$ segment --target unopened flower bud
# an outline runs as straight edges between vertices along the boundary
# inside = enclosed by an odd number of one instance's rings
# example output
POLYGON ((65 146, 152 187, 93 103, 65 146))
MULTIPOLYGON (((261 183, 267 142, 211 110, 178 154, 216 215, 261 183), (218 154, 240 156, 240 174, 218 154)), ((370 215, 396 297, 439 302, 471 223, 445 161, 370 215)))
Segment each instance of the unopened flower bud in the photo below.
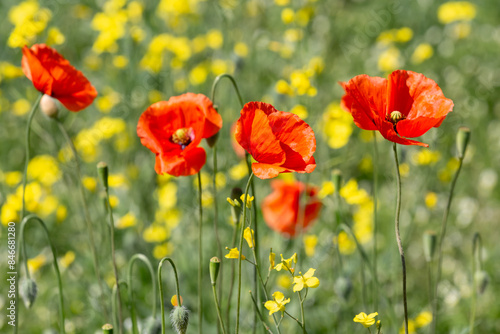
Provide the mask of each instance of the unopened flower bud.
POLYGON ((185 334, 187 330, 189 319, 189 311, 183 306, 177 306, 175 307, 174 307, 170 314, 171 323, 173 327, 177 334, 185 334))
MULTIPOLYGON (((231 210, 232 218, 233 221, 236 225, 239 221, 239 218, 242 210, 242 206, 231 206, 231 210)), ((230 199, 234 201, 240 201, 240 199, 243 193, 241 189, 239 188, 233 188, 231 192, 231 194, 230 199)))
POLYGON ((44 94, 41 99, 39 105, 41 110, 43 114, 50 118, 54 119, 57 118, 58 112, 58 107, 57 103, 55 99, 48 95, 44 94))
POLYGON ((31 308, 31 307, 36 299, 37 295, 37 286, 35 282, 35 281, 30 278, 22 281, 20 285, 20 293, 25 305, 28 309, 31 308))
POLYGON ((113 326, 110 324, 106 324, 102 326, 103 334, 113 334, 113 326))
POLYGON ((484 293, 485 290, 489 282, 489 276, 484 270, 480 270, 475 273, 474 278, 476 280, 477 284, 477 292, 480 294, 484 293))
POLYGON ((161 322, 159 319, 155 319, 151 317, 149 317, 146 321, 141 332, 141 333, 150 334, 160 334, 161 332, 161 322))
POLYGON ((104 162, 99 162, 97 165, 98 174, 101 181, 105 189, 108 189, 108 167, 106 163, 104 162))
POLYGON ((337 192, 339 192, 341 187, 342 181, 342 174, 340 170, 336 169, 335 168, 332 172, 332 181, 334 185, 336 193, 337 192))
POLYGON ((209 270, 210 274, 211 282, 212 285, 215 285, 218 277, 220 266, 220 259, 217 257, 212 257, 210 260, 209 270))
POLYGON ((458 157, 459 159, 463 159, 467 147, 470 139, 470 129, 466 127, 460 127, 458 131, 456 140, 458 157))
POLYGON ((433 258, 435 252, 437 241, 437 236, 435 232, 433 231, 426 231, 423 235, 423 246, 425 258, 427 262, 431 262, 433 258))
POLYGON ((217 142, 219 136, 219 132, 216 133, 216 134, 208 138, 206 138, 206 141, 209 147, 212 148, 214 147, 217 142))
POLYGON ((381 319, 380 321, 379 319, 376 323, 376 327, 378 332, 380 332, 380 331, 382 327, 381 319))

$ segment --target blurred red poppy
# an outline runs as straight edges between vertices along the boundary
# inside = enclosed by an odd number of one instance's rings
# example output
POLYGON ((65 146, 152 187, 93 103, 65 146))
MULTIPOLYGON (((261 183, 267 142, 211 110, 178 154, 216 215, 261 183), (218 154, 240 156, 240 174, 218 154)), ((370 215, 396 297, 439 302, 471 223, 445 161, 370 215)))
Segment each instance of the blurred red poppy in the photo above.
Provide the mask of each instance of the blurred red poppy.
POLYGON ((289 182, 281 180, 272 180, 271 185, 273 192, 266 197, 262 203, 262 209, 264 220, 270 228, 288 237, 294 237, 301 224, 303 229, 307 228, 317 217, 322 206, 322 202, 317 198, 318 188, 311 186, 306 186, 302 183, 297 181, 289 182), (300 203, 304 198, 303 191, 307 191, 305 195, 306 203, 300 203), (301 207, 299 211, 299 202, 301 207))
POLYGON ((233 150, 237 156, 238 158, 243 159, 245 158, 246 151, 245 150, 236 140, 235 136, 235 132, 237 123, 238 122, 233 123, 230 130, 231 142, 231 143, 233 150))
POLYGON ((453 108, 453 101, 444 96, 439 86, 432 80, 419 73, 402 70, 398 70, 391 73, 387 79, 365 75, 359 75, 346 82, 339 82, 345 91, 342 101, 342 106, 351 113, 357 126, 365 130, 378 130, 383 137, 393 142, 405 145, 418 145, 428 147, 428 145, 414 140, 407 139, 406 137, 419 137, 433 127, 438 127, 453 108))
POLYGON ((264 179, 276 177, 280 173, 289 172, 310 173, 315 169, 316 165, 313 155, 316 148, 316 142, 314 133, 310 126, 294 114, 277 110, 270 104, 259 102, 249 102, 243 108, 235 130, 235 137, 237 141, 257 162, 252 164, 252 170, 257 177, 264 179))
POLYGON ((161 101, 153 104, 141 115, 137 127, 137 132, 142 144, 156 154, 155 171, 159 174, 167 173, 176 176, 185 176, 195 174, 201 170, 206 160, 206 153, 204 149, 198 146, 203 138, 208 138, 216 134, 222 126, 222 118, 213 107, 212 101, 202 94, 187 93, 179 96, 172 97, 167 101, 161 101))
POLYGON ((91 104, 97 95, 97 91, 83 74, 77 70, 64 58, 55 50, 44 44, 36 44, 29 48, 26 46, 23 48, 22 69, 27 78, 32 81, 36 89, 43 93, 59 100, 68 110, 76 112, 85 108, 91 104))

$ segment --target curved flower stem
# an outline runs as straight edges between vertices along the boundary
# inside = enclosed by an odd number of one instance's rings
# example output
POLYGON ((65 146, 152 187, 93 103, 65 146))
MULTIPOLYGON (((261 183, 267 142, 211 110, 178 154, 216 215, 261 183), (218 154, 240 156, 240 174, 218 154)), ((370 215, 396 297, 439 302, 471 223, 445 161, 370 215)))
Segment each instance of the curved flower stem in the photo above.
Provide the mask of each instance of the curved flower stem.
POLYGON ((473 288, 471 302, 471 312, 469 326, 469 334, 474 334, 474 326, 476 313, 477 293, 477 285, 476 272, 481 270, 481 255, 480 255, 482 240, 479 233, 475 233, 473 240, 472 255, 473 259, 472 264, 472 270, 473 288))
MULTIPOLYGON (((302 330, 305 331, 305 329, 302 324, 302 322, 295 317, 293 316, 285 310, 284 313, 285 314, 292 319, 295 320, 300 327, 304 329, 302 330)), ((305 333, 307 333, 306 331, 305 333)))
POLYGON ((222 317, 221 312, 219 301, 217 295, 216 287, 216 283, 214 281, 212 284, 212 288, 214 299, 215 304, 219 321, 220 322, 220 326, 222 329, 222 333, 225 334, 226 334, 226 332, 224 324, 222 317))
POLYGON ((183 305, 180 298, 179 285, 178 277, 176 268, 174 263, 171 258, 165 257, 160 260, 158 267, 158 283, 160 295, 161 317, 162 329, 161 334, 165 334, 165 324, 164 307, 165 309, 164 303, 163 288, 162 279, 162 275, 161 275, 163 263, 164 261, 168 261, 171 265, 174 271, 175 278, 176 284, 176 289, 177 303, 179 307, 183 305))
POLYGON ((254 305, 256 311, 262 324, 264 327, 265 331, 272 334, 272 332, 269 327, 265 322, 261 313, 259 310, 257 303, 252 293, 252 291, 249 291, 250 295, 254 305))
POLYGON ((79 194, 84 213, 84 214, 90 246, 92 254, 94 270, 96 276, 100 291, 103 312, 104 312, 106 318, 108 318, 107 311, 105 304, 103 300, 104 296, 103 282, 100 273, 99 266, 99 262, 93 231, 92 223, 86 199, 85 194, 84 188, 82 182, 82 175, 77 151, 75 146, 71 138, 60 120, 56 117, 56 121, 59 128, 71 150, 75 161, 75 168, 79 190, 79 194))
MULTIPOLYGON (((217 172, 217 143, 213 147, 213 187, 214 209, 214 229, 216 240, 218 257, 221 258, 223 257, 222 252, 222 247, 218 231, 218 221, 217 188, 216 180, 217 172)), ((219 276, 220 278, 219 283, 219 287, 218 292, 220 297, 222 298, 223 286, 223 270, 224 268, 223 261, 220 262, 219 276)), ((218 330, 219 333, 219 327, 218 330)))
MULTIPOLYGON (((227 302, 226 315, 226 319, 227 327, 230 328, 230 317, 231 303, 234 285, 235 266, 235 262, 231 260, 231 270, 230 283, 227 302)), ((238 229, 239 224, 240 220, 237 222, 235 222, 232 239, 231 245, 231 249, 235 247, 238 229)), ((238 219, 240 219, 239 216, 238 219)))
POLYGON ((242 108, 244 105, 243 100, 240 93, 238 86, 233 76, 229 74, 225 73, 216 77, 213 83, 211 93, 211 99, 214 104, 216 89, 220 81, 224 78, 228 78, 231 82, 235 90, 241 106, 242 108))
POLYGON ((141 254, 134 254, 131 258, 128 263, 127 279, 128 291, 130 307, 130 314, 132 322, 132 330, 134 334, 138 334, 139 333, 137 325, 134 298, 133 292, 132 277, 132 271, 135 261, 139 260, 143 262, 147 267, 149 271, 151 276, 152 286, 153 293, 155 297, 153 301, 152 314, 153 312, 153 319, 156 319, 156 304, 157 298, 156 282, 155 277, 154 270, 150 261, 145 255, 141 254))
POLYGON ((435 281, 434 294, 434 299, 432 311, 433 315, 433 322, 432 333, 436 333, 438 316, 439 307, 438 298, 438 286, 440 281, 442 268, 442 247, 444 239, 446 233, 447 221, 450 209, 454 191, 457 180, 462 167, 463 161, 463 157, 458 159, 459 163, 458 168, 455 173, 454 177, 452 181, 447 203, 443 216, 442 220, 441 231, 437 248, 437 273, 435 281))
POLYGON ((240 305, 241 293, 241 261, 242 263, 241 254, 242 251, 244 231, 246 223, 246 206, 250 185, 252 179, 254 174, 252 172, 249 177, 247 183, 245 190, 243 201, 243 218, 241 222, 241 230, 240 234, 239 247, 240 255, 238 259, 238 288, 237 303, 236 326, 235 333, 238 334, 239 332, 240 305))
POLYGON ((376 131, 372 131, 373 133, 373 142, 374 146, 373 161, 372 166, 373 164, 373 224, 374 228, 373 235, 373 268, 375 277, 374 278, 374 289, 373 293, 374 297, 374 309, 377 310, 378 306, 379 299, 378 292, 379 288, 378 284, 377 261, 377 236, 378 232, 377 211, 378 200, 377 196, 378 180, 378 172, 377 168, 379 157, 378 159, 378 155, 377 138, 376 131))
POLYGON ((303 303, 304 303, 305 298, 306 297, 302 298, 301 293, 301 291, 298 291, 300 303, 301 313, 301 326, 303 330, 303 333, 305 334, 307 333, 305 325, 305 315, 303 303))
POLYGON ((111 299, 112 313, 113 321, 115 324, 119 322, 119 318, 117 312, 118 305, 117 299, 117 295, 120 291, 118 287, 124 285, 127 289, 129 288, 126 282, 125 282, 121 280, 117 286, 116 282, 113 286, 111 295, 111 299))
MULTIPOLYGON (((114 221, 109 195, 109 188, 106 183, 104 186, 105 190, 106 198, 106 204, 108 212, 108 219, 110 231, 111 247, 111 251, 113 268, 115 279, 115 285, 119 286, 119 278, 117 266, 116 262, 115 249, 114 226, 114 221)), ((122 307, 121 292, 118 286, 117 292, 118 306, 118 319, 119 317, 118 326, 117 325, 119 334, 123 334, 123 326, 122 307)))
POLYGON ((198 256, 198 323, 199 321, 198 333, 202 334, 203 309, 202 302, 202 242, 202 225, 203 219, 202 196, 201 171, 197 174, 198 176, 199 208, 199 213, 198 246, 199 251, 198 256))
POLYGON ((50 246, 53 258, 54 270, 55 270, 58 282, 59 295, 60 313, 60 332, 64 334, 65 332, 65 316, 64 307, 63 292, 62 281, 60 272, 57 260, 57 254, 54 246, 50 238, 48 229, 42 219, 41 219, 35 215, 29 215, 24 218, 21 222, 20 229, 20 238, 22 247, 22 251, 24 255, 24 261, 26 272, 27 278, 30 279, 30 275, 27 263, 28 258, 26 250, 26 247, 24 235, 24 231, 25 227, 29 221, 33 220, 39 222, 45 232, 48 241, 50 246))
POLYGON ((404 314, 404 319, 405 321, 404 326, 405 330, 405 334, 408 334, 408 313, 407 306, 406 283, 406 266, 404 252, 402 244, 401 239, 399 228, 399 223, 401 203, 401 181, 399 168, 399 164, 397 152, 397 143, 393 143, 393 149, 396 169, 397 183, 397 200, 396 205, 395 224, 395 228, 396 238, 401 259, 402 267, 403 294, 404 314))

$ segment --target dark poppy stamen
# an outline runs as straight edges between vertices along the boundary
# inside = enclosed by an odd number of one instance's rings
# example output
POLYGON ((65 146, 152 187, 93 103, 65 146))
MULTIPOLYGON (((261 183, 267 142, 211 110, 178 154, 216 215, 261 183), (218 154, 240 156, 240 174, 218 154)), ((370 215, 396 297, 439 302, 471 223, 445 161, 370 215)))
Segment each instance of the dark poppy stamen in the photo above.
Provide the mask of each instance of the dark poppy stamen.
POLYGON ((192 142, 194 138, 194 134, 192 129, 190 128, 180 128, 175 131, 172 135, 170 139, 172 143, 174 143, 180 145, 183 150, 192 142))

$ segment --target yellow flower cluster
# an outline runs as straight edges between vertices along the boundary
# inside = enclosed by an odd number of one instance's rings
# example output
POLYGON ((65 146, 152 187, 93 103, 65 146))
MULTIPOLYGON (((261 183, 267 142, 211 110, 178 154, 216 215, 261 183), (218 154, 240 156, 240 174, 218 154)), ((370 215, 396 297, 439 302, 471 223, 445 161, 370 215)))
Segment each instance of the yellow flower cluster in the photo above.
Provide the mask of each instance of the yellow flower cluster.
POLYGON ((37 0, 30 0, 19 3, 20 4, 11 8, 8 14, 9 21, 15 26, 8 38, 7 45, 12 48, 23 47, 34 42, 36 37, 45 30, 46 27, 51 18, 52 14, 50 10, 46 8, 41 8, 37 0))
MULTIPOLYGON (((432 313, 428 311, 424 311, 420 313, 419 313, 416 318, 408 320, 408 333, 417 333, 417 329, 419 329, 428 326, 432 321, 432 313)), ((401 327, 399 331, 400 334, 404 334, 405 332, 404 327, 401 327)))
POLYGON ((352 116, 341 108, 340 103, 332 102, 327 107, 322 118, 322 126, 323 134, 327 140, 328 145, 333 149, 337 149, 345 146, 348 142, 353 130, 353 125, 352 116))
POLYGON ((314 76, 322 72, 324 68, 324 60, 320 57, 313 57, 305 67, 301 69, 293 70, 289 75, 289 81, 284 80, 282 79, 277 82, 275 88, 276 92, 280 94, 292 96, 298 95, 300 96, 306 94, 310 96, 316 96, 317 92, 317 88, 312 85, 311 80, 314 76))
POLYGON ((187 28, 187 24, 183 18, 190 16, 196 16, 198 12, 199 8, 199 3, 205 0, 161 0, 158 5, 157 10, 157 15, 171 28, 175 28, 179 30, 183 30, 187 28))
POLYGON ((419 165, 433 165, 440 160, 441 155, 439 151, 433 151, 429 149, 423 149, 417 151, 412 155, 411 160, 414 164, 419 165))
POLYGON ((0 62, 0 81, 1 83, 3 79, 11 79, 19 77, 24 75, 21 68, 7 62, 0 62))
POLYGON ((368 315, 366 313, 362 312, 355 316, 356 317, 352 320, 355 322, 361 323, 366 329, 374 324, 375 324, 375 318, 378 314, 378 312, 375 312, 368 315))
POLYGON ((439 6, 437 15, 440 22, 444 24, 448 24, 457 21, 470 21, 475 18, 477 11, 476 5, 470 2, 466 1, 451 1, 443 4, 439 6))
POLYGON ((395 45, 395 43, 405 43, 409 41, 413 38, 413 32, 411 28, 407 27, 403 27, 399 29, 393 29, 384 31, 378 36, 377 40, 381 46, 385 47, 378 58, 378 66, 379 70, 386 72, 390 72, 402 66, 401 52, 395 45))

